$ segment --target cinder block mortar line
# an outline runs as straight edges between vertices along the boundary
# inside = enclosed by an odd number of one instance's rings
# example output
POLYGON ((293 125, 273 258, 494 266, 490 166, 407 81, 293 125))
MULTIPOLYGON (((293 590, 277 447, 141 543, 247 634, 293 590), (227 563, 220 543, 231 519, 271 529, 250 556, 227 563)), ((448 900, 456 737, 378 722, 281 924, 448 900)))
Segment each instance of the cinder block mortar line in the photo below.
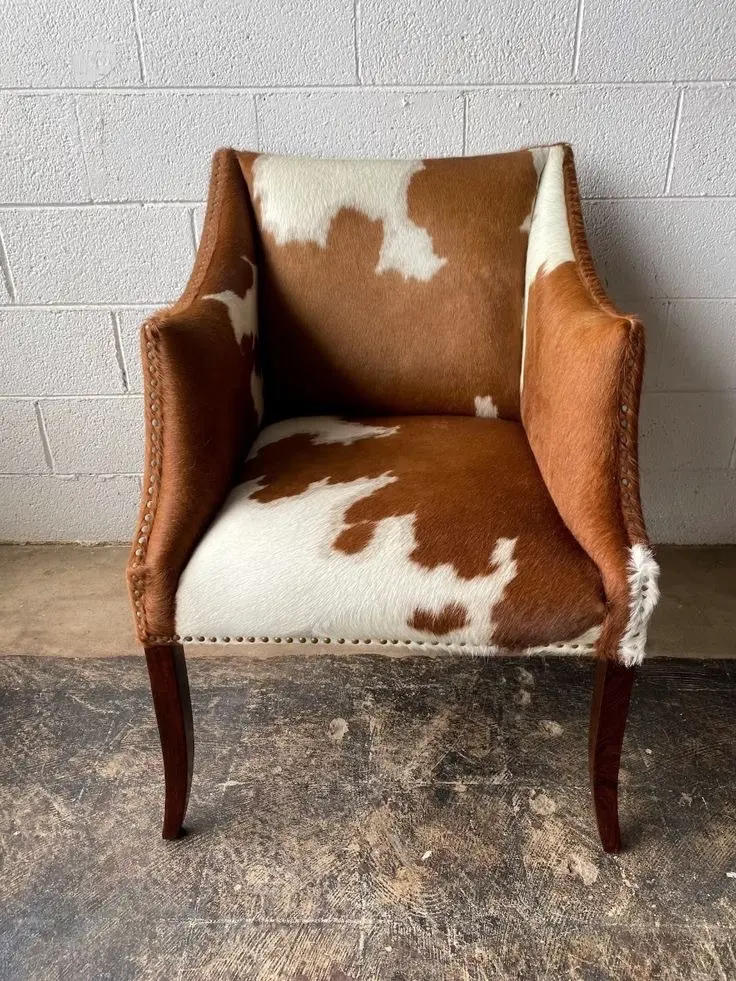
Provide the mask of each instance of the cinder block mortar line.
POLYGON ((572 67, 572 77, 576 82, 578 76, 583 22, 584 14, 584 0, 577 0, 576 18, 575 29, 572 67))
POLYGON ((104 201, 74 202, 16 203, 4 202, 0 203, 0 212, 10 210, 44 211, 55 210, 107 210, 113 208, 146 208, 197 207, 205 203, 200 200, 126 200, 104 201))
MULTIPOLYGON (((698 467, 674 469, 670 469, 657 467, 652 467, 640 464, 640 473, 648 476, 646 477, 665 477, 669 475, 696 474, 707 476, 727 474, 731 472, 731 468, 725 466, 717 467, 698 467)), ((713 542, 709 544, 726 547, 730 546, 733 547, 733 543, 729 542, 713 542)), ((654 544, 675 544, 695 544, 693 543, 682 543, 661 541, 654 544)))
POLYGON ((689 201, 727 201, 734 200, 736 195, 666 195, 662 193, 653 195, 638 195, 615 197, 617 196, 588 196, 582 195, 582 200, 593 202, 640 201, 664 201, 668 202, 689 201))
POLYGON ((647 397, 652 397, 656 398, 660 396, 669 395, 695 396, 720 395, 733 396, 736 392, 736 383, 730 387, 714 389, 695 389, 670 387, 659 389, 650 389, 646 391, 647 397))
POLYGON ((137 0, 131 0, 136 43, 137 54, 142 85, 146 85, 147 79, 145 56, 137 0))
POLYGON ((92 185, 86 147, 86 142, 79 113, 78 101, 76 96, 73 101, 74 112, 79 140, 87 187, 87 192, 89 203, 93 202, 92 185))
POLYGON ((195 216, 195 212, 194 208, 189 208, 189 218, 193 247, 193 251, 195 259, 197 253, 199 244, 195 216))
POLYGON ((590 88, 634 87, 675 88, 685 85, 700 88, 723 87, 734 84, 735 78, 707 79, 678 78, 662 80, 569 80, 526 82, 522 81, 492 82, 420 83, 409 81, 402 83, 377 83, 313 84, 217 86, 180 86, 153 85, 82 87, 0 87, 0 94, 31 95, 65 95, 96 96, 108 93, 137 94, 163 93, 176 94, 218 93, 226 95, 233 95, 253 93, 266 94, 354 91, 381 91, 402 93, 446 91, 458 93, 464 90, 482 91, 512 88, 537 89, 585 87, 590 88))
POLYGON ((684 98, 686 89, 684 88, 679 91, 671 137, 664 189, 664 195, 669 197, 669 194, 672 180, 677 144, 683 108, 684 98))
POLYGON ((16 294, 15 285, 6 250, 2 230, 0 227, 0 267, 8 295, 13 303, 16 301, 16 294))
POLYGON ((22 303, 0 304, 0 311, 25 311, 29 310, 44 311, 103 311, 142 310, 153 307, 160 308, 171 304, 172 299, 159 299, 151 301, 139 302, 128 302, 124 301, 103 303, 22 303))
POLYGON ((356 80, 358 85, 362 85, 362 69, 361 46, 361 0, 354 0, 354 51, 356 80))
MULTIPOLYGON (((663 395, 702 396, 713 395, 732 395, 736 394, 736 383, 729 388, 707 389, 697 389, 670 387, 664 388, 647 389, 645 393, 647 397, 657 397, 663 395)), ((665 352, 660 354, 660 358, 664 356, 665 352)))
POLYGON ((463 104, 462 133, 462 155, 463 157, 467 155, 467 144, 468 122, 468 97, 466 92, 462 92, 463 104))
MULTIPOLYGON (((656 385, 660 377, 669 342, 672 318, 672 300, 667 299, 665 306, 663 341, 659 348, 657 361, 653 363, 651 375, 656 385)), ((660 389, 656 387, 652 390, 652 394, 658 394, 660 389)), ((650 394, 642 392, 642 396, 650 394)))
POLYGON ((256 149, 261 149, 261 126, 259 114, 259 97, 257 93, 253 93, 251 97, 253 108, 256 145, 256 149))
POLYGON ((38 401, 34 401, 34 406, 35 414, 46 463, 51 473, 55 473, 55 466, 53 456, 51 449, 45 422, 41 407, 38 401))
POLYGON ((29 401, 34 403, 74 401, 114 400, 124 400, 129 401, 143 398, 142 393, 120 392, 103 392, 101 393, 84 393, 80 394, 68 393, 62 395, 48 394, 37 394, 33 395, 6 393, 0 395, 0 404, 4 401, 29 401))
POLYGON ((47 473, 10 473, 0 472, 0 477, 6 478, 11 477, 26 479, 30 477, 49 478, 64 480, 69 480, 81 477, 97 477, 103 479, 111 479, 120 477, 125 478, 134 478, 141 479, 141 472, 119 472, 111 473, 107 472, 81 471, 73 472, 59 472, 55 471, 47 473))
POLYGON ((112 326, 116 357, 121 376, 121 380, 123 393, 129 392, 128 379, 128 375, 120 333, 120 327, 117 313, 114 311, 110 311, 110 317, 112 326))

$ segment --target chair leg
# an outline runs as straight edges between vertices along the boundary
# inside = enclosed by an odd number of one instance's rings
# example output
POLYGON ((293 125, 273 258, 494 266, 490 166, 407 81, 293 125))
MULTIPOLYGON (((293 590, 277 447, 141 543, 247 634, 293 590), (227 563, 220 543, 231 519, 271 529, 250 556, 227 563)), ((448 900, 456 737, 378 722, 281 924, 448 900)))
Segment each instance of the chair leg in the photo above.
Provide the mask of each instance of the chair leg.
POLYGON ((191 787, 194 753, 192 708, 184 651, 180 644, 146 646, 145 651, 162 750, 165 780, 165 803, 163 833, 164 839, 176 839, 181 833, 191 787))
POLYGON ((618 783, 621 752, 631 693, 635 676, 635 669, 626 667, 614 661, 601 659, 597 662, 595 684, 592 702, 589 736, 589 762, 591 785, 600 839, 605 852, 616 852, 621 850, 621 840, 618 811, 618 783))

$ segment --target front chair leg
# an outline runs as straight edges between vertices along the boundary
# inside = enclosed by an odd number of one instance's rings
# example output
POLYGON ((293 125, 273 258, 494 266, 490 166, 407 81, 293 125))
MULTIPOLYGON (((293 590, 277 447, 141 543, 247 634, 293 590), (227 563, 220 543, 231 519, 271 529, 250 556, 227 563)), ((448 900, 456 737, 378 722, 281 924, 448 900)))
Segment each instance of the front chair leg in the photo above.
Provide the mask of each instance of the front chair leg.
POLYGON ((590 776, 597 822, 602 845, 605 852, 616 852, 621 850, 621 840, 618 811, 618 782, 621 751, 635 671, 614 661, 601 659, 597 662, 595 684, 592 702, 589 736, 589 760, 590 776))
POLYGON ((145 651, 162 750, 165 780, 165 806, 163 828, 163 838, 174 839, 180 836, 188 802, 192 779, 194 751, 192 709, 184 651, 180 644, 146 646, 145 651))

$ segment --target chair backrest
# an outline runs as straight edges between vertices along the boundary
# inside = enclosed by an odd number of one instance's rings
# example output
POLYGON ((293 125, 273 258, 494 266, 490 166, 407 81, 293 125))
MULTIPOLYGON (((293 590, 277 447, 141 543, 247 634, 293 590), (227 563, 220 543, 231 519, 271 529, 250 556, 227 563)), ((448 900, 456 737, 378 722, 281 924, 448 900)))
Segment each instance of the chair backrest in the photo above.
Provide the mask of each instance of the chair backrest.
POLYGON ((549 151, 536 149, 480 157, 401 161, 304 159, 240 152, 238 156, 258 224, 259 337, 268 417, 324 413, 378 415, 417 413, 496 415, 508 419, 519 419, 526 261, 536 193, 549 151))

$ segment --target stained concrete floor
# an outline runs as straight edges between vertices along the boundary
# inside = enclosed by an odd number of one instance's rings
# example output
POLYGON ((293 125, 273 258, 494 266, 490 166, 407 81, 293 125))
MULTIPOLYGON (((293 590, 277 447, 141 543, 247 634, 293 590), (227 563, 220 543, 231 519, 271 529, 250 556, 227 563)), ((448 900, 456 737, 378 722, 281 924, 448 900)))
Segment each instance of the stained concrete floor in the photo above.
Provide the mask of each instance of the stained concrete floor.
POLYGON ((169 844, 159 838, 162 780, 145 670, 141 659, 0 658, 0 823, 2 846, 0 977, 16 979, 263 979, 267 981, 483 981, 487 979, 726 979, 736 977, 736 770, 734 662, 654 661, 642 672, 633 703, 622 774, 622 820, 628 850, 616 857, 601 854, 589 804, 585 752, 591 664, 570 660, 326 658, 194 659, 190 665, 198 745, 188 838, 169 844))
POLYGON ((627 850, 615 857, 600 852, 587 786, 586 743, 592 664, 574 658, 500 659, 288 653, 282 647, 222 657, 209 647, 189 659, 195 716, 196 764, 187 838, 170 844, 160 839, 162 783, 159 749, 143 659, 134 650, 120 577, 121 549, 0 548, 2 642, 9 655, 0 659, 0 980, 117 979, 298 981, 486 981, 490 978, 607 981, 736 979, 736 662, 724 659, 734 653, 736 549, 669 550, 662 556, 666 617, 655 624, 655 649, 696 659, 653 658, 641 670, 633 698, 622 769, 621 814, 627 850))

